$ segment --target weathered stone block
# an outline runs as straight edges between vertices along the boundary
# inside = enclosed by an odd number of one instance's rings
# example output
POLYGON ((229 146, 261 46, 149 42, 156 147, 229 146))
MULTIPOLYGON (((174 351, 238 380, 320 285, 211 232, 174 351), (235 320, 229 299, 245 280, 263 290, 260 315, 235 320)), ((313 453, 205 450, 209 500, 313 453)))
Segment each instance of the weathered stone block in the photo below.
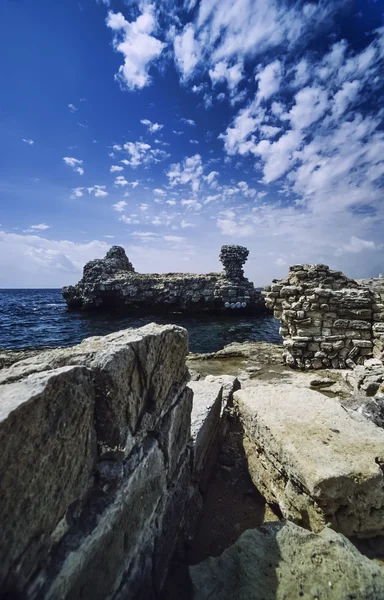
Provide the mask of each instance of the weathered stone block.
POLYGON ((64 534, 67 527, 65 519, 71 520, 75 501, 78 507, 84 502, 93 482, 92 470, 96 459, 96 442, 93 424, 94 404, 94 393, 89 370, 83 367, 63 367, 47 372, 33 374, 21 381, 0 386, 0 501, 0 589, 21 589, 33 572, 41 566, 54 543, 64 534))
POLYGON ((201 380, 199 381, 192 381, 187 385, 193 390, 193 403, 191 419, 191 434, 193 443, 194 459, 194 469, 198 473, 203 471, 211 446, 214 441, 220 426, 220 422, 222 411, 222 384, 220 383, 201 380))
POLYGON ((244 447, 247 455, 250 474, 255 484, 268 501, 278 503, 284 517, 302 523, 314 531, 320 531, 328 522, 336 530, 350 536, 354 535, 366 537, 384 534, 384 432, 362 417, 348 414, 337 401, 326 397, 317 392, 284 384, 267 383, 235 392, 235 400, 245 432, 244 447))

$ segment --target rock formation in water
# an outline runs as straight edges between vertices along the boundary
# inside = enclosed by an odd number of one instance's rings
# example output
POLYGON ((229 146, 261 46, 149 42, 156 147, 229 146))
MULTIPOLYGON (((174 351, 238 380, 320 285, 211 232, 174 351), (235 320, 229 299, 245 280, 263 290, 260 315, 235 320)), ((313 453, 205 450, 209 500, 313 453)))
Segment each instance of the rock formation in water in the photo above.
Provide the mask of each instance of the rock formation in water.
POLYGON ((373 356, 382 358, 384 349, 384 306, 381 296, 373 290, 363 286, 339 272, 330 270, 326 265, 303 265, 291 266, 287 277, 281 280, 275 280, 271 286, 266 286, 264 293, 267 308, 273 309, 275 317, 281 321, 280 331, 286 351, 286 361, 289 366, 308 369, 335 368, 353 368, 373 356))
POLYGON ((114 245, 108 252, 105 258, 92 261, 86 264, 83 271, 83 277, 77 285, 63 288, 63 296, 69 308, 86 310, 93 309, 116 309, 166 312, 170 311, 199 312, 240 310, 253 312, 264 311, 264 302, 262 296, 244 276, 243 267, 249 253, 246 248, 239 246, 223 246, 220 256, 225 268, 225 273, 197 274, 180 273, 160 274, 137 274, 122 248, 114 245))

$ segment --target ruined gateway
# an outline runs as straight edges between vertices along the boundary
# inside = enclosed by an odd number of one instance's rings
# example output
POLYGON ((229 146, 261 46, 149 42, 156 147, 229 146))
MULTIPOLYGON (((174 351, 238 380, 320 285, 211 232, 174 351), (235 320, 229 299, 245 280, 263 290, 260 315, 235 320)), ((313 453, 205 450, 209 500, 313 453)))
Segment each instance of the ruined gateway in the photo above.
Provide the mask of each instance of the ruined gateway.
POLYGON ((244 275, 243 266, 247 259, 249 252, 245 247, 235 245, 221 247, 220 258, 224 266, 224 272, 205 274, 171 273, 167 274, 141 274, 136 272, 122 247, 114 246, 108 251, 104 259, 93 260, 86 264, 83 271, 83 277, 76 285, 63 288, 63 296, 69 308, 82 310, 105 309, 159 312, 185 312, 190 313, 213 312, 232 312, 236 310, 249 313, 264 311, 264 301, 261 295, 244 275))

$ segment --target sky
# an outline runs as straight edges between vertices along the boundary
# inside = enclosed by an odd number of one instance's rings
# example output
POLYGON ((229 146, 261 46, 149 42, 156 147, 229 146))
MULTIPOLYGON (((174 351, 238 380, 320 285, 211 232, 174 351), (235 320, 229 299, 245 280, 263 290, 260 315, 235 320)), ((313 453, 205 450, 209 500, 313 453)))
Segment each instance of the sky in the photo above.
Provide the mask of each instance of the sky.
POLYGON ((220 270, 219 253, 222 244, 244 244, 250 251, 245 273, 258 287, 287 274, 290 263, 325 263, 353 277, 369 277, 384 272, 384 120, 384 0, 128 0, 1 0, 0 5, 0 246, 0 288, 58 287, 78 282, 86 261, 104 256, 111 244, 123 245, 137 272, 208 272, 220 270))

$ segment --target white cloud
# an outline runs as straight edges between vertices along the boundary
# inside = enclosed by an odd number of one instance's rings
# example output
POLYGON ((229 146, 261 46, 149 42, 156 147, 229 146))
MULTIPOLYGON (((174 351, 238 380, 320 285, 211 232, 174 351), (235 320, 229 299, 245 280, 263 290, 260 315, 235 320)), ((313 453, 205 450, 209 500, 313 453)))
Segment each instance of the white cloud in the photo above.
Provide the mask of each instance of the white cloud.
POLYGON ((106 186, 104 185, 95 185, 87 188, 88 194, 92 194, 96 197, 104 197, 108 195, 108 193, 106 190, 106 186))
POLYGON ((372 250, 376 249, 376 245, 374 241, 367 241, 354 236, 351 236, 349 244, 344 244, 341 248, 336 251, 336 255, 340 255, 344 253, 352 253, 354 254, 359 253, 365 250, 372 250))
POLYGON ((354 101, 356 99, 361 86, 361 81, 356 80, 349 82, 344 82, 342 87, 335 95, 333 99, 333 103, 332 110, 333 115, 338 118, 345 112, 354 101))
POLYGON ((32 145, 34 144, 34 140, 30 139, 22 138, 22 140, 23 142, 29 144, 27 145, 32 145))
POLYGON ((50 226, 44 223, 40 223, 42 224, 35 225, 31 225, 30 228, 32 230, 45 230, 50 228, 50 226))
MULTIPOLYGON (((194 120, 193 119, 185 118, 182 117, 180 120, 182 122, 191 126, 196 126, 196 124, 194 120)), ((182 133, 184 132, 180 132, 178 133, 182 133)))
POLYGON ((84 187, 78 187, 72 189, 71 198, 73 199, 81 197, 84 195, 84 187))
POLYGON ((158 148, 152 148, 150 144, 139 142, 126 142, 123 146, 119 146, 117 151, 122 151, 126 152, 129 158, 122 159, 120 162, 125 165, 135 168, 141 165, 147 165, 151 163, 157 163, 162 161, 169 157, 169 154, 158 148))
POLYGON ((117 176, 114 182, 115 186, 119 186, 123 187, 127 185, 128 185, 128 181, 126 180, 124 176, 117 176))
POLYGON ((279 91, 282 78, 282 65, 279 60, 275 60, 257 73, 255 78, 258 83, 257 99, 259 103, 263 100, 268 100, 273 95, 279 91))
POLYGON ((209 69, 209 74, 213 87, 219 82, 225 81, 227 85, 229 91, 231 95, 234 95, 240 82, 244 76, 242 63, 237 63, 229 67, 226 61, 221 61, 215 64, 214 69, 209 69))
POLYGON ((199 144, 199 141, 194 139, 189 140, 189 143, 194 144, 194 145, 199 144))
POLYGON ((124 211, 126 206, 128 206, 127 202, 126 202, 123 200, 122 200, 114 204, 113 205, 113 209, 118 212, 122 212, 124 211))
POLYGON ((186 228, 192 228, 196 226, 194 224, 183 219, 180 223, 181 228, 185 229, 186 228))
POLYGON ((75 112, 79 110, 78 109, 74 104, 70 103, 69 105, 68 103, 68 108, 69 108, 71 112, 75 112))
POLYGON ((151 133, 155 133, 159 131, 164 127, 162 124, 156 123, 151 122, 149 119, 142 119, 140 122, 147 127, 149 132, 151 133))
POLYGON ((112 29, 114 33, 114 39, 113 41, 115 50, 123 54, 124 58, 124 64, 120 66, 118 75, 116 77, 130 90, 141 89, 150 84, 151 80, 149 73, 149 69, 152 63, 158 59, 165 45, 152 34, 156 31, 157 26, 154 11, 154 6, 150 4, 143 4, 143 10, 141 15, 134 21, 128 22, 121 13, 117 13, 109 12, 108 17, 106 22, 108 27, 112 29))
POLYGON ((110 167, 110 171, 111 173, 118 172, 119 172, 123 170, 123 167, 122 167, 118 165, 113 165, 110 167))
POLYGON ((167 174, 168 179, 171 186, 180 185, 184 185, 190 183, 194 192, 197 192, 200 186, 200 182, 203 172, 203 168, 200 154, 197 154, 193 156, 186 158, 180 163, 172 164, 167 174))
POLYGON ((149 207, 149 205, 145 203, 141 203, 143 204, 140 204, 139 209, 143 212, 144 212, 148 211, 149 207))
POLYGON ((95 240, 87 243, 77 243, 66 240, 55 240, 42 237, 36 233, 27 235, 12 233, 0 232, 0 271, 3 286, 9 288, 26 287, 30 288, 47 287, 59 288, 64 285, 73 284, 81 277, 82 269, 85 263, 92 259, 104 256, 109 247, 108 243, 95 240))
POLYGON ((84 169, 80 166, 83 162, 82 160, 71 157, 63 157, 63 161, 64 161, 66 165, 70 166, 76 172, 81 175, 83 175, 84 171, 84 169))
POLYGON ((173 130, 173 132, 174 134, 179 136, 184 134, 184 132, 182 131, 173 130))
POLYGON ((176 35, 174 39, 174 52, 176 64, 181 74, 183 81, 186 81, 192 76, 197 65, 201 58, 201 50, 199 42, 195 38, 194 26, 190 23, 185 26, 183 31, 180 35, 176 35))
POLYGON ((200 211, 202 208, 202 204, 197 201, 198 200, 192 199, 188 199, 190 200, 181 200, 181 204, 182 206, 187 208, 187 210, 191 210, 200 211))
POLYGON ((153 193, 156 195, 161 196, 166 196, 166 192, 163 190, 158 188, 154 188, 156 189, 153 189, 153 193))
POLYGON ((185 238, 181 236, 167 235, 163 236, 163 238, 165 241, 175 243, 180 243, 184 242, 185 238))

